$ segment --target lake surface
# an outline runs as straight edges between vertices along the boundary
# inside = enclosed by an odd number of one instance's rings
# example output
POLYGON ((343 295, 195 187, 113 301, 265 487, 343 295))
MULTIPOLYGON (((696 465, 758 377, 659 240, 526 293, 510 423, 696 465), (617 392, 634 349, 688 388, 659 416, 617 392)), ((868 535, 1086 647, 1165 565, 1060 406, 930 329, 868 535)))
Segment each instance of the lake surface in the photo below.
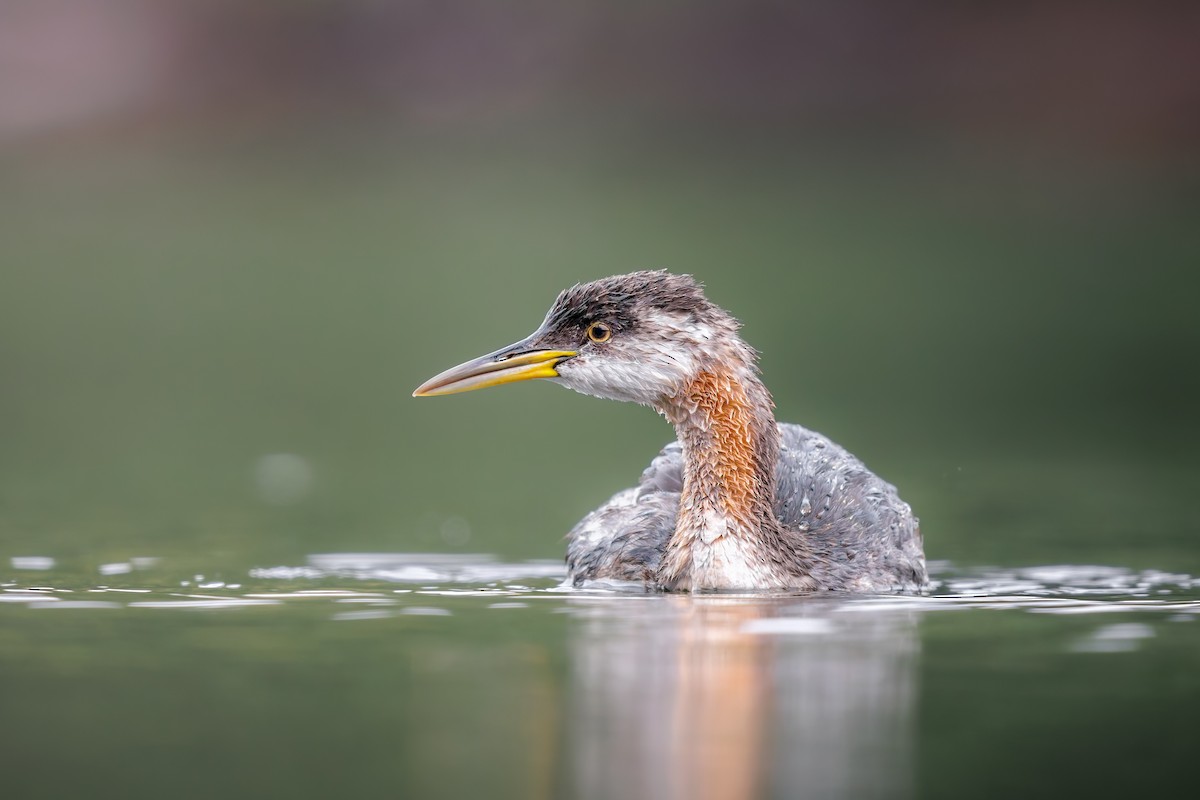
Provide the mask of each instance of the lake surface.
POLYGON ((507 562, 477 555, 313 554, 302 563, 253 568, 220 578, 178 572, 169 560, 146 558, 96 565, 91 577, 63 569, 52 558, 24 556, 4 565, 0 609, 0 721, 6 797, 494 797, 498 798, 1120 796, 1189 791, 1194 775, 1200 687, 1200 579, 1189 575, 1081 565, 968 570, 935 561, 933 588, 927 596, 649 595, 621 587, 587 590, 564 589, 558 561, 507 562))

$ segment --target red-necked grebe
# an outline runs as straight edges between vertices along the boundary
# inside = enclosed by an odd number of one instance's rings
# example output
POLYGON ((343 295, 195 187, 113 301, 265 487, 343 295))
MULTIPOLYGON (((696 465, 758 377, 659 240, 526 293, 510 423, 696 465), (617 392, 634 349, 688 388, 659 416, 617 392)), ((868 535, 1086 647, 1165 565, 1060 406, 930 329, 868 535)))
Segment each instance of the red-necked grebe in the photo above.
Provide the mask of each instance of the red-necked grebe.
POLYGON ((737 320, 704 297, 701 286, 689 276, 646 270, 571 287, 559 295, 540 327, 524 340, 439 374, 414 391, 414 397, 448 394, 541 377, 586 394, 651 406, 673 424, 679 440, 662 449, 633 489, 622 491, 582 520, 569 534, 566 560, 570 577, 577 585, 592 580, 641 581, 650 588, 670 590, 780 590, 896 591, 920 589, 927 581, 919 523, 891 485, 867 470, 859 460, 825 437, 797 425, 775 423, 771 396, 759 378, 756 352, 739 337, 737 320))

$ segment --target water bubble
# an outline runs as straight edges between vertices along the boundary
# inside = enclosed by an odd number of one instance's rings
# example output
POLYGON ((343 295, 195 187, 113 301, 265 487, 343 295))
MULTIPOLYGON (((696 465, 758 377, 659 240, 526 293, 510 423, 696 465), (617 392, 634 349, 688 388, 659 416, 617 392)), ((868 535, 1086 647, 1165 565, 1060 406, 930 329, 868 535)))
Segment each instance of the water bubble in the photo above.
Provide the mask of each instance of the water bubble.
POLYGON ((28 604, 30 608, 80 609, 118 609, 122 607, 119 603, 108 601, 59 601, 57 602, 36 602, 28 604))
POLYGON ((37 556, 27 556, 23 557, 15 556, 11 558, 11 564, 13 569, 22 570, 32 570, 43 571, 53 569, 57 563, 53 557, 37 556))
POLYGON ((379 619, 393 616, 393 612, 385 610, 364 610, 360 611, 341 612, 333 615, 332 620, 337 621, 379 619))
POLYGON ((1155 633, 1151 626, 1143 623, 1121 623, 1101 627, 1085 638, 1075 643, 1071 649, 1075 652, 1097 653, 1130 652, 1138 649, 1141 640, 1154 637, 1155 633))
POLYGON ((452 546, 463 546, 471 539, 471 529, 469 523, 461 517, 451 516, 443 520, 440 526, 440 534, 443 541, 452 546))
POLYGON ((311 493, 314 483, 314 472, 310 463, 306 458, 295 454, 284 453, 262 455, 255 464, 254 473, 254 482, 260 498, 265 502, 275 505, 292 505, 302 500, 311 493))
POLYGON ((1151 638, 1155 636, 1154 629, 1149 625, 1141 623, 1121 623, 1103 627, 1095 632, 1094 637, 1100 639, 1118 640, 1123 639, 1138 639, 1151 638))
POLYGON ((410 606, 403 609, 400 613, 407 615, 420 616, 450 616, 451 612, 447 609, 434 607, 416 606, 410 606))

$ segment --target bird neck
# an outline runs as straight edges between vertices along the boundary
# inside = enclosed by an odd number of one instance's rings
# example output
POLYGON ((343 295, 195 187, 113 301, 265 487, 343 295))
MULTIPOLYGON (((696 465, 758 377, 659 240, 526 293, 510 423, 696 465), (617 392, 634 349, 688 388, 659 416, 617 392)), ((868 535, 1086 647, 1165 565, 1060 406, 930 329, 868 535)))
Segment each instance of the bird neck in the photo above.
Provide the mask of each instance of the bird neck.
POLYGON ((667 588, 692 589, 732 589, 770 586, 770 553, 782 531, 773 511, 779 438, 770 395, 758 377, 752 359, 744 363, 714 367, 701 371, 676 395, 659 409, 674 426, 683 450, 683 485, 677 525, 663 556, 660 580, 667 588))

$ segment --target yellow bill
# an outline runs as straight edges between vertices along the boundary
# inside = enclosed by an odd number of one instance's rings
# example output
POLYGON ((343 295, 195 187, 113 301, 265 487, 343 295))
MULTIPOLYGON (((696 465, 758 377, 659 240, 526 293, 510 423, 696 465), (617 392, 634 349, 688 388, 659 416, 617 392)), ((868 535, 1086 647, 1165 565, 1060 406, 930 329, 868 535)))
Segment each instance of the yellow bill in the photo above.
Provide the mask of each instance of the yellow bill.
POLYGON ((519 345, 510 347, 456 366, 437 375, 424 383, 413 392, 413 397, 436 396, 463 392, 531 379, 557 377, 556 365, 562 361, 577 355, 576 351, 548 350, 536 350, 517 352, 519 345))

